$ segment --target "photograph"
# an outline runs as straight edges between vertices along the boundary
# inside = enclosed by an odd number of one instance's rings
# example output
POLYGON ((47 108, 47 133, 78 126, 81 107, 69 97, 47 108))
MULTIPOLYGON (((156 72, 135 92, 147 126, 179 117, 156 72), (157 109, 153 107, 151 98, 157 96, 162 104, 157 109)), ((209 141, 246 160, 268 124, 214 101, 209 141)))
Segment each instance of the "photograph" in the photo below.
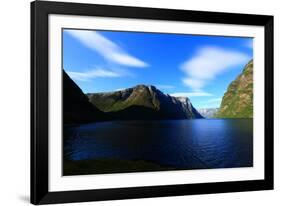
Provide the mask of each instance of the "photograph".
POLYGON ((253 167, 253 96, 254 78, 253 37, 223 36, 125 31, 95 30, 68 28, 62 28, 62 70, 63 146, 63 176, 139 172, 155 172, 166 171, 253 167))
POLYGON ((245 11, 233 13, 222 8, 218 10, 207 9, 197 10, 187 7, 153 7, 146 5, 118 5, 69 2, 34 1, 31 3, 30 34, 30 165, 30 203, 35 204, 49 204, 180 196, 222 193, 270 190, 274 188, 274 16, 260 12, 253 13, 245 11))

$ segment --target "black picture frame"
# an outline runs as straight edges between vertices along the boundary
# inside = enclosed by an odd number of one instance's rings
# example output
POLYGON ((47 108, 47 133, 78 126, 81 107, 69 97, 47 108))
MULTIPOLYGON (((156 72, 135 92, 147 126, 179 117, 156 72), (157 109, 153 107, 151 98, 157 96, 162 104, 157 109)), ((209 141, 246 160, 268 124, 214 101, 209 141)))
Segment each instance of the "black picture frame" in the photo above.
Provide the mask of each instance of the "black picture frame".
POLYGON ((87 4, 55 2, 35 1, 31 3, 31 184, 31 203, 36 204, 64 203, 73 202, 125 199, 184 195, 219 193, 261 190, 268 190, 273 189, 274 182, 273 173, 273 111, 273 16, 242 14, 210 12, 178 10, 149 8, 144 8, 87 4), (116 17, 125 18, 197 22, 264 26, 265 30, 265 62, 264 66, 265 72, 265 135, 265 145, 264 149, 265 169, 264 167, 265 177, 263 180, 237 181, 227 182, 171 185, 126 188, 85 190, 53 192, 49 192, 48 187, 48 114, 49 109, 48 98, 48 14, 78 15, 89 16, 116 17))

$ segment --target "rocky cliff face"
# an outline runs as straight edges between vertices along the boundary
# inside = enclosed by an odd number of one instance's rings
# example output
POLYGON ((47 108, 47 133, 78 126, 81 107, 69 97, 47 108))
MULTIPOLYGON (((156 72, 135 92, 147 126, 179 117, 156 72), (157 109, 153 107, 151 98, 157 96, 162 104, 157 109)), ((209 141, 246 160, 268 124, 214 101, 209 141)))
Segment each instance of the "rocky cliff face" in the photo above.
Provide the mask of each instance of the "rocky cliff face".
POLYGON ((219 110, 218 108, 205 108, 201 109, 198 109, 198 112, 205 118, 215 118, 217 113, 219 110))
POLYGON ((244 68, 242 72, 229 86, 226 93, 224 94, 220 108, 217 117, 222 118, 253 118, 253 61, 251 60, 244 68))
POLYGON ((192 116, 193 119, 199 118, 203 118, 203 116, 195 109, 191 103, 192 102, 188 99, 190 98, 184 97, 172 97, 175 98, 183 104, 181 106, 183 110, 187 115, 188 116, 192 116))
POLYGON ((63 118, 64 124, 75 124, 91 122, 97 121, 101 121, 106 119, 106 115, 90 103, 87 97, 82 91, 68 75, 63 71, 63 118))
POLYGON ((103 93, 94 93, 88 94, 89 99, 92 104, 104 112, 106 112, 114 118, 119 119, 182 119, 203 118, 195 109, 187 98, 183 101, 179 100, 178 98, 167 95, 163 93, 154 86, 138 85, 137 86, 120 91, 103 93))

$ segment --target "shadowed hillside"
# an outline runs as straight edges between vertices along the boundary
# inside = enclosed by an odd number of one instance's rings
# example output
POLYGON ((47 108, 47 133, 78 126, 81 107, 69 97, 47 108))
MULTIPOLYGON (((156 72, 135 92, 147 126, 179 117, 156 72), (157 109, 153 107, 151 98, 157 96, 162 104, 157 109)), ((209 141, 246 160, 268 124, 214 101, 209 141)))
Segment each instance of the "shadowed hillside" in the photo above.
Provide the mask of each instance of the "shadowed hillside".
POLYGON ((92 122, 97 121, 101 121, 107 119, 105 114, 90 103, 87 97, 82 91, 75 83, 66 73, 67 72, 63 71, 63 118, 64 124, 75 124, 92 122))

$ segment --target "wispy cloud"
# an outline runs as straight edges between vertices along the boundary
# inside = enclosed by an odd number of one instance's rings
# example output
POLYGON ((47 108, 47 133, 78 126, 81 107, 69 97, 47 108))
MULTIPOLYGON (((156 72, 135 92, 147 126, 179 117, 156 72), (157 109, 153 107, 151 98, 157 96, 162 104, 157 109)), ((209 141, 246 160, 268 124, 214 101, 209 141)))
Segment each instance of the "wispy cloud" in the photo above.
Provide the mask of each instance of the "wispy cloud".
POLYGON ((192 58, 187 60, 180 65, 180 69, 184 72, 185 76, 182 78, 182 82, 193 90, 198 92, 202 90, 209 82, 209 81, 215 79, 219 75, 231 69, 235 66, 246 64, 250 57, 246 54, 237 51, 211 46, 204 46, 199 49, 192 58))
POLYGON ((173 93, 169 94, 170 96, 179 97, 195 97, 210 96, 214 96, 210 93, 204 92, 180 92, 176 93, 173 93))
POLYGON ((119 46, 115 43, 97 32, 93 31, 83 30, 67 30, 65 31, 78 40, 85 46, 97 52, 107 60, 124 66, 133 67, 147 67, 148 65, 147 63, 133 56, 124 50, 119 46))
POLYGON ((115 89, 115 91, 122 91, 126 89, 127 88, 117 88, 119 89, 115 89))
POLYGON ((253 38, 249 39, 247 39, 244 44, 244 46, 250 49, 253 49, 253 38))
POLYGON ((201 104, 201 108, 219 108, 222 100, 222 98, 210 98, 212 99, 208 99, 200 103, 201 104))
POLYGON ((80 72, 66 71, 67 73, 72 79, 80 81, 90 81, 92 79, 100 77, 103 78, 111 78, 120 77, 124 75, 115 71, 107 70, 99 68, 96 69, 90 70, 84 72, 80 72))

